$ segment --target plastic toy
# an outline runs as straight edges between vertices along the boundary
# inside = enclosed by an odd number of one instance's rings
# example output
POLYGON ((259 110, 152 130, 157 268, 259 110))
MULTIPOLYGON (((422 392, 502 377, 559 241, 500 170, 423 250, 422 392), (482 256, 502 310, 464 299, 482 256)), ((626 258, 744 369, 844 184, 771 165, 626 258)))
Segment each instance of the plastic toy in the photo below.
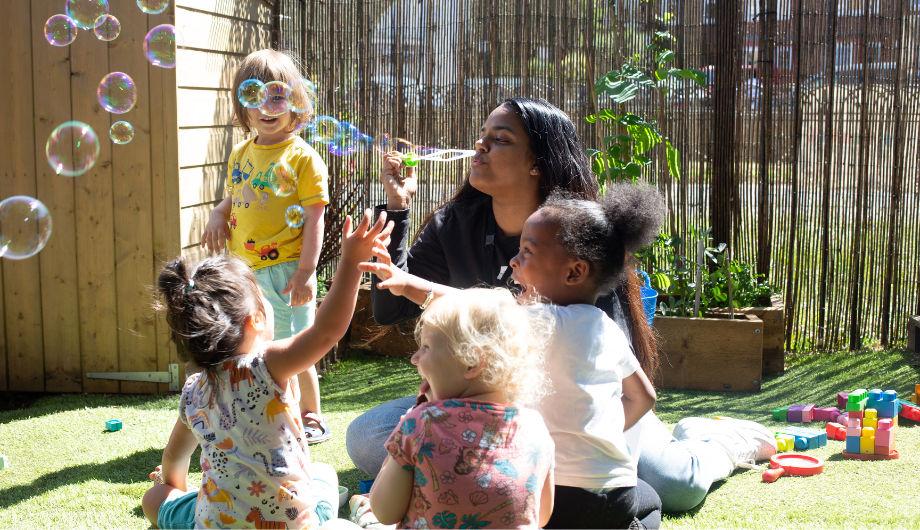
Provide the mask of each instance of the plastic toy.
POLYGON ((780 421, 784 422, 788 420, 787 419, 788 411, 790 407, 786 406, 787 407, 782 407, 774 409, 772 415, 774 421, 780 421))
POLYGON ((823 408, 815 408, 813 412, 813 421, 821 421, 834 422, 840 414, 840 410, 836 407, 825 407, 823 408))
POLYGON ((6 470, 9 466, 9 457, 5 455, 0 455, 0 470, 6 470))
POLYGON ((794 426, 790 426, 777 432, 776 434, 784 434, 791 435, 795 437, 794 445, 797 450, 813 449, 827 445, 827 439, 828 437, 826 432, 812 429, 808 429, 794 426))
POLYGON ((764 482, 773 482, 784 474, 800 476, 809 476, 821 473, 824 469, 824 462, 822 459, 808 455, 792 454, 776 454, 770 458, 770 465, 771 469, 766 470, 761 477, 764 482))
MULTIPOLYGON (((858 389, 848 394, 848 400, 845 407, 848 412, 860 412, 865 410, 868 399, 868 392, 864 389, 858 389)), ((850 416, 853 417, 852 413, 850 416)))
POLYGON ((106 421, 105 426, 108 431, 112 432, 121 430, 123 425, 121 421, 116 419, 106 421))
POLYGON ((900 416, 910 420, 916 421, 920 421, 920 406, 914 403, 907 401, 903 400, 899 400, 901 407, 899 414, 900 416))
POLYGON ((359 489, 362 494, 368 494, 375 479, 364 480, 359 482, 359 489))
POLYGON ((779 453, 780 452, 786 452, 791 451, 794 447, 795 438, 793 436, 785 434, 776 434, 776 440, 779 453))
POLYGON ((843 392, 837 393, 837 407, 844 410, 846 409, 846 405, 848 401, 848 397, 849 393, 843 392))
POLYGON ((826 431, 828 439, 832 439, 836 440, 845 441, 847 434, 847 430, 844 426, 834 422, 828 422, 826 427, 826 431))
POLYGON ((868 394, 867 407, 876 410, 878 417, 887 418, 897 415, 898 402, 897 391, 891 390, 883 391, 879 389, 873 389, 868 394))

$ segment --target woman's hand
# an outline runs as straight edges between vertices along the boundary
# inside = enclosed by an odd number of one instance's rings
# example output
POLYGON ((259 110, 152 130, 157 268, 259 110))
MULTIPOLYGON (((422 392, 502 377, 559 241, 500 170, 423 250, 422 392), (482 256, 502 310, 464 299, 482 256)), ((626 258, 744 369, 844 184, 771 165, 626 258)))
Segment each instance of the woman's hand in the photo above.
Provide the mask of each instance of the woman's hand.
POLYGON ((417 187, 415 176, 415 168, 411 167, 406 168, 405 175, 401 174, 401 168, 405 167, 402 163, 402 159, 398 152, 385 153, 381 178, 387 197, 387 210, 405 210, 409 208, 417 187))

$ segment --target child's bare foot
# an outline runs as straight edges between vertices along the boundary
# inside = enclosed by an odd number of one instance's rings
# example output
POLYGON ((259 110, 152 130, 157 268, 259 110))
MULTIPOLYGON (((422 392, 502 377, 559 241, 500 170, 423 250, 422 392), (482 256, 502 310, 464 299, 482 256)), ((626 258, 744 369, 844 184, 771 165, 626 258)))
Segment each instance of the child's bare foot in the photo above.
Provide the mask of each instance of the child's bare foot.
POLYGON ((158 465, 153 472, 149 473, 149 478, 153 481, 155 485, 159 485, 164 483, 162 475, 162 466, 158 465))

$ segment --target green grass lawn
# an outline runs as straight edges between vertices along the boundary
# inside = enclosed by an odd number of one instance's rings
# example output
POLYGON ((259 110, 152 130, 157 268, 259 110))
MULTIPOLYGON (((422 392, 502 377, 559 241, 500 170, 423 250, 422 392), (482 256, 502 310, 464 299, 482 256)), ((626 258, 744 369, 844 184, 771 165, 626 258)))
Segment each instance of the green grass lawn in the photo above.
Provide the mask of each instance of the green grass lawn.
MULTIPOLYGON (((44 397, 27 408, 0 413, 0 453, 10 457, 10 468, 0 472, 0 528, 90 527, 95 528, 147 528, 139 503, 150 483, 146 476, 157 464, 176 416, 177 396, 67 395, 44 397), (107 434, 103 422, 114 417, 124 422, 123 430, 107 434)), ((845 461, 840 455, 844 442, 832 441, 825 447, 808 453, 827 459, 826 472, 814 477, 783 477, 773 484, 762 483, 758 472, 740 472, 714 485, 705 501, 691 512, 665 516, 663 528, 887 527, 920 528, 916 478, 920 472, 920 429, 915 422, 903 421, 897 435, 901 459, 882 462, 845 461)), ((733 393, 660 390, 657 409, 661 419, 672 426, 682 417, 723 415, 759 421, 772 428, 781 426, 769 419, 773 407, 813 402, 823 406, 834 406, 836 393, 860 387, 894 389, 904 396, 920 381, 920 361, 909 353, 888 351, 813 355, 790 358, 788 371, 776 377, 765 377, 760 393, 733 393)), ((345 450, 344 432, 352 419, 376 404, 415 392, 419 380, 408 359, 381 358, 352 350, 348 359, 328 371, 322 384, 324 413, 336 434, 333 440, 311 447, 313 460, 331 463, 338 471, 340 482, 354 492, 364 476, 354 468, 345 450)), ((191 481, 201 480, 196 453, 191 471, 191 481)))

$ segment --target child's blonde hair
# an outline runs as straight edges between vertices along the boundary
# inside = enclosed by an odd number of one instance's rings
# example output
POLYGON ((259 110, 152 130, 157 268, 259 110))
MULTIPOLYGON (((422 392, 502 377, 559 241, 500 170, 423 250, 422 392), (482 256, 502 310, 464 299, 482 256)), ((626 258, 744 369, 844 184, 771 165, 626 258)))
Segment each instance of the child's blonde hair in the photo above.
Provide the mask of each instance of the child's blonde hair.
POLYGON ((242 127, 248 135, 251 129, 249 124, 247 108, 239 101, 238 93, 240 85, 248 79, 256 79, 266 83, 274 81, 282 81, 292 88, 291 99, 292 104, 302 107, 306 106, 307 110, 302 113, 291 112, 291 122, 287 132, 293 132, 299 124, 310 121, 313 116, 313 110, 312 102, 315 96, 305 83, 296 82, 303 77, 291 57, 282 52, 269 49, 264 49, 252 53, 243 59, 235 76, 232 89, 233 105, 233 124, 242 127))
POLYGON ((476 366, 484 359, 484 367, 479 377, 482 382, 500 388, 509 400, 524 403, 536 402, 548 392, 549 381, 546 375, 544 357, 546 346, 549 342, 554 328, 552 318, 541 306, 521 307, 510 292, 504 289, 470 288, 449 294, 437 299, 422 313, 415 330, 416 340, 420 342, 423 326, 433 326, 446 337, 449 351, 458 361, 467 366, 476 366))

